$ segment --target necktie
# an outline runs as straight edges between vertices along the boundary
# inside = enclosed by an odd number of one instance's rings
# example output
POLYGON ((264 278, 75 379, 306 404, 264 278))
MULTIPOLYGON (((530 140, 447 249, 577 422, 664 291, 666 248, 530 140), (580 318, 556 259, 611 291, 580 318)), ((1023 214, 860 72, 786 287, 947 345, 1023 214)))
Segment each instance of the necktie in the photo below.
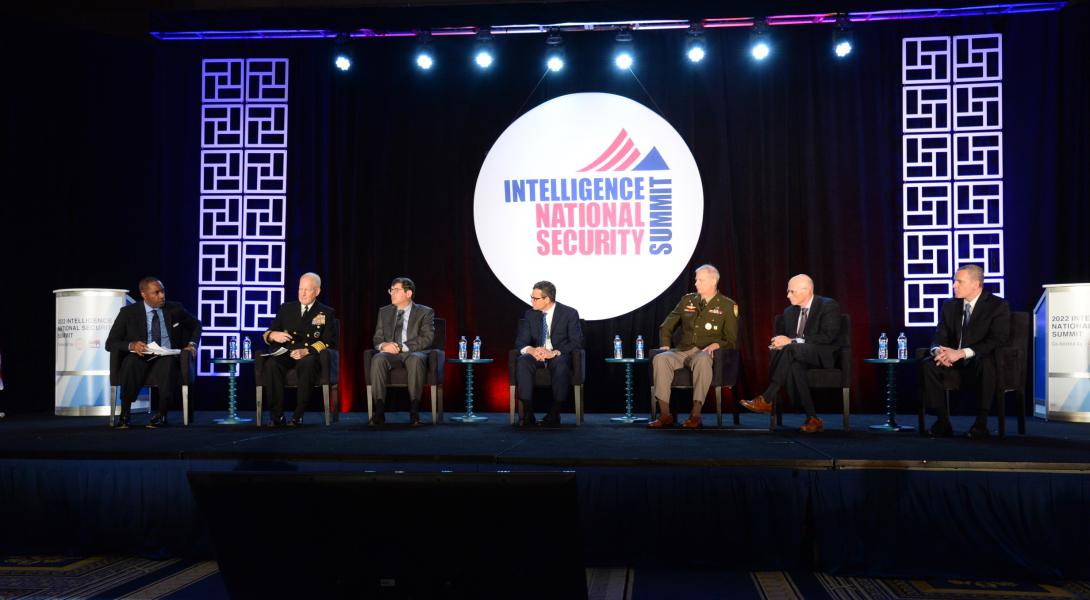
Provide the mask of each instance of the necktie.
POLYGON ((805 338, 805 327, 808 315, 808 308, 802 308, 797 328, 796 337, 801 338, 805 338))
POLYGON ((153 343, 161 344, 161 323, 158 309, 153 309, 152 313, 151 332, 151 338, 153 343))
POLYGON ((961 330, 961 335, 959 338, 959 349, 961 348, 962 342, 966 330, 970 320, 971 304, 967 302, 964 305, 964 313, 961 330))
POLYGON ((301 313, 301 317, 305 315, 309 307, 308 305, 302 305, 301 313))
POLYGON ((404 310, 398 310, 395 320, 394 327, 395 332, 394 337, 395 343, 400 346, 403 342, 404 314, 404 310))
POLYGON ((547 313, 543 313, 543 320, 542 325, 543 329, 542 338, 543 347, 549 338, 549 334, 548 317, 547 313))

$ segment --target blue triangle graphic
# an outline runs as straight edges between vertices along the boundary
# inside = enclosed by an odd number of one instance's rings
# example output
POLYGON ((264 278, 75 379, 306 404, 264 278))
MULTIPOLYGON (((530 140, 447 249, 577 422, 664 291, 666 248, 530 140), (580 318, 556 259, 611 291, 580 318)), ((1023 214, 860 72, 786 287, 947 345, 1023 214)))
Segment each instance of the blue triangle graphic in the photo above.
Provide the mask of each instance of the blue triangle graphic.
POLYGON ((657 147, 653 147, 649 154, 632 170, 637 171, 664 170, 669 170, 668 166, 657 149, 657 147))

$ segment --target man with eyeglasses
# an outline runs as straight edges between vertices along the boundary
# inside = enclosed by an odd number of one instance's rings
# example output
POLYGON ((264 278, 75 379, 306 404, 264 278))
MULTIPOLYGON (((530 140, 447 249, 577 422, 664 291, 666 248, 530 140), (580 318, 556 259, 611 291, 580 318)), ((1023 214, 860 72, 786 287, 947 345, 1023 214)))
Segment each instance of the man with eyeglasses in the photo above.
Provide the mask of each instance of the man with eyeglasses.
POLYGON ((406 370, 410 404, 410 426, 419 426, 419 407, 424 387, 427 365, 427 352, 434 340, 434 311, 429 307, 414 303, 415 283, 406 276, 393 279, 388 290, 390 297, 390 304, 380 309, 373 338, 374 348, 379 352, 372 358, 369 379, 373 396, 373 414, 369 425, 375 427, 385 425, 385 400, 390 370, 396 367, 402 367, 406 370))
POLYGON ((676 423, 669 404, 674 372, 682 368, 691 368, 693 384, 693 407, 690 415, 682 425, 686 429, 702 428, 701 410, 712 381, 712 363, 715 350, 735 348, 738 328, 738 304, 718 291, 719 271, 712 265, 706 264, 696 268, 694 282, 696 293, 686 294, 660 326, 660 351, 652 360, 654 401, 658 401, 661 415, 647 426, 653 429, 671 427, 676 423), (680 335, 677 347, 671 347, 673 331, 680 327, 680 335))
POLYGON ((299 278, 298 301, 283 303, 263 336, 271 354, 263 364, 263 385, 270 395, 272 426, 277 427, 287 425, 295 427, 302 425, 306 406, 314 387, 320 385, 321 375, 319 354, 335 346, 339 334, 333 308, 315 301, 321 291, 321 279, 317 274, 308 272, 299 278), (298 378, 296 407, 290 422, 285 423, 284 410, 284 391, 288 372, 294 369, 298 378))
POLYGON ((786 388, 790 397, 800 403, 808 417, 799 430, 804 433, 823 432, 823 422, 816 414, 807 380, 807 370, 815 368, 835 368, 835 356, 839 349, 836 342, 840 332, 841 314, 838 303, 831 298, 814 295, 814 282, 808 275, 800 274, 789 279, 787 293, 790 304, 784 311, 780 330, 775 331, 769 345, 772 355, 770 366, 770 381, 765 391, 753 399, 740 401, 742 406, 753 412, 768 413, 774 408, 769 398, 774 399, 781 388, 786 388))
POLYGON ((572 390, 572 352, 583 348, 583 335, 577 310, 555 301, 556 286, 547 280, 534 284, 530 298, 531 307, 520 321, 515 346, 520 353, 516 366, 516 381, 520 419, 517 426, 525 428, 537 425, 544 427, 560 427, 560 410, 567 402, 572 390), (546 414, 540 422, 536 422, 533 407, 534 377, 537 369, 546 368, 551 374, 552 403, 546 414))

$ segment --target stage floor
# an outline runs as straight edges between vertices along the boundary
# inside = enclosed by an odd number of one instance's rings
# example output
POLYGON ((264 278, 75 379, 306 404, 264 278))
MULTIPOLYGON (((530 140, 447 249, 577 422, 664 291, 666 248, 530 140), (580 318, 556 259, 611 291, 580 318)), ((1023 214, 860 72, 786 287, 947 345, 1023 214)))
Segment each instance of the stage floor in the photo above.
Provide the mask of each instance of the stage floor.
MULTIPOLYGON (((645 425, 613 423, 607 414, 589 414, 581 427, 574 426, 574 416, 565 413, 562 428, 523 430, 509 426, 507 413, 488 413, 489 421, 472 425, 448 421, 432 427, 428 413, 422 427, 408 428, 406 413, 389 413, 390 424, 381 429, 367 428, 364 413, 343 413, 339 422, 325 428, 320 412, 309 412, 304 428, 257 428, 252 425, 218 426, 212 420, 226 415, 221 412, 199 412, 189 427, 181 426, 181 413, 171 413, 171 426, 157 431, 143 428, 149 417, 138 414, 129 430, 109 430, 104 417, 60 417, 49 415, 19 415, 0 420, 0 458, 81 459, 231 459, 460 464, 562 467, 598 466, 720 466, 830 469, 877 468, 1013 470, 1020 471, 1090 471, 1090 425, 1027 419, 1027 435, 1017 435, 1015 419, 1008 418, 1006 439, 995 436, 996 418, 990 420, 993 438, 977 442, 964 437, 972 418, 955 416, 956 437, 939 439, 920 436, 917 432, 882 433, 869 430, 867 426, 884 422, 884 415, 852 415, 850 432, 841 431, 841 415, 823 415, 828 430, 820 434, 799 434, 802 415, 785 415, 784 426, 770 434, 765 415, 744 414, 740 426, 731 425, 731 415, 724 414, 724 428, 716 429, 714 415, 705 415, 704 430, 647 430, 645 425)), ((904 415, 898 422, 915 426, 916 415, 904 415)))

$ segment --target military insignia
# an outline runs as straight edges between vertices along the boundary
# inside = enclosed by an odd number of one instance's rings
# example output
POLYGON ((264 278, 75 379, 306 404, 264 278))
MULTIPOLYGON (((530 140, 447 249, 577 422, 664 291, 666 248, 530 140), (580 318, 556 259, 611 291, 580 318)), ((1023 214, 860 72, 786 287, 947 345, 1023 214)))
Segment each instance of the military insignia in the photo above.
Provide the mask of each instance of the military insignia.
POLYGON ((316 331, 312 333, 312 337, 317 338, 321 337, 320 336, 320 332, 316 331))
POLYGON ((696 312, 696 308, 694 305, 690 304, 684 308, 685 312, 696 312))
POLYGON ((717 308, 716 308, 714 309, 709 309, 708 313, 712 314, 721 315, 723 311, 717 308))
POLYGON ((733 307, 734 316, 737 317, 739 316, 739 309, 737 304, 736 303, 733 307))
POLYGON ((324 313, 320 313, 312 319, 311 324, 317 326, 321 326, 326 324, 326 318, 324 313))
POLYGON ((713 328, 714 330, 718 330, 719 329, 718 326, 714 326, 713 328))
POLYGON ((710 331, 713 327, 711 323, 705 323, 705 329, 710 331))

